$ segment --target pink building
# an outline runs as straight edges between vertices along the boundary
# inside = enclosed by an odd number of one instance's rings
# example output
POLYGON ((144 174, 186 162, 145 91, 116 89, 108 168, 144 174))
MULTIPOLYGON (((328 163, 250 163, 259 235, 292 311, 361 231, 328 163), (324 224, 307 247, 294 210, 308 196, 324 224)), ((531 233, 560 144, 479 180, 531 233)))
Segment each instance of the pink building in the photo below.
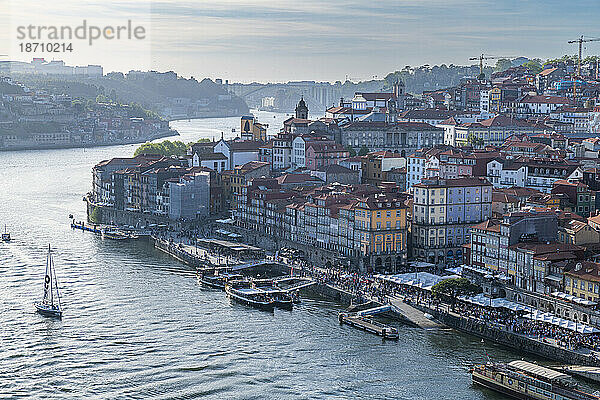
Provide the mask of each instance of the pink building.
POLYGON ((322 167, 334 164, 338 164, 340 160, 345 159, 349 157, 349 152, 342 146, 332 141, 320 141, 316 142, 310 142, 307 144, 306 155, 306 167, 311 170, 316 170, 322 167))

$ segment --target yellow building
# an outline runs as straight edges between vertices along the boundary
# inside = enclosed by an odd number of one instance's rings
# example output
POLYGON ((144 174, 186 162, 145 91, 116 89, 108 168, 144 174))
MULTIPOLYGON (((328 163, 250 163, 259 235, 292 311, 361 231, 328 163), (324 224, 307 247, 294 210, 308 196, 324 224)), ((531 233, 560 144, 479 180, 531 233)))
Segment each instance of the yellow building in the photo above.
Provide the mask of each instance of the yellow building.
POLYGON ((407 243, 407 230, 406 213, 407 209, 404 203, 404 197, 397 193, 387 193, 383 194, 375 194, 359 200, 354 207, 355 223, 355 236, 362 260, 364 266, 373 270, 394 272, 406 263, 407 243))
POLYGON ((558 227, 557 240, 562 243, 581 245, 596 243, 600 243, 600 233, 584 222, 576 220, 572 220, 558 227))
POLYGON ((254 116, 250 115, 250 116, 241 116, 240 137, 244 140, 267 141, 267 124, 262 124, 257 121, 254 116))
POLYGON ((600 284, 600 264, 598 263, 587 261, 582 261, 575 264, 574 268, 569 271, 564 273, 564 281, 565 293, 591 301, 598 302, 599 298, 600 284))

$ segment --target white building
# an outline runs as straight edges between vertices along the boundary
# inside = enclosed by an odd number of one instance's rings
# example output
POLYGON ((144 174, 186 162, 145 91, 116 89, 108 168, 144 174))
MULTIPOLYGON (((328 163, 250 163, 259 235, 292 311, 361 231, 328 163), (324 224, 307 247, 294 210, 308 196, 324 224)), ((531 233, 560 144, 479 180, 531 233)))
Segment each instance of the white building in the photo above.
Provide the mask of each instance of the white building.
POLYGON ((501 188, 517 186, 521 187, 525 187, 525 184, 527 176, 527 167, 526 163, 516 161, 509 159, 504 160, 502 159, 494 159, 487 164, 487 177, 489 182, 492 183, 495 188, 501 188))
POLYGON ((222 139, 214 146, 214 153, 221 153, 225 155, 228 161, 225 169, 232 169, 238 166, 243 165, 251 161, 259 161, 259 148, 262 144, 261 142, 253 141, 226 141, 222 139))

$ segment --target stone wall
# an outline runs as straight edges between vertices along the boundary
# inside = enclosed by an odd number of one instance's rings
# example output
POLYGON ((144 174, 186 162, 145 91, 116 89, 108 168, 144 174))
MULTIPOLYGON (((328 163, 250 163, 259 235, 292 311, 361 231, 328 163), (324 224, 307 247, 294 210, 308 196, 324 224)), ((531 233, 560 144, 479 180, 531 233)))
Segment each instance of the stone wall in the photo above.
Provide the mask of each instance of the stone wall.
POLYGON ((437 320, 448 326, 458 330, 464 332, 492 341, 497 344, 503 345, 518 351, 540 356, 545 358, 567 364, 596 366, 600 366, 600 360, 594 359, 585 355, 534 340, 522 335, 501 329, 473 319, 465 318, 460 317, 441 312, 421 306, 415 306, 418 308, 433 315, 437 320))

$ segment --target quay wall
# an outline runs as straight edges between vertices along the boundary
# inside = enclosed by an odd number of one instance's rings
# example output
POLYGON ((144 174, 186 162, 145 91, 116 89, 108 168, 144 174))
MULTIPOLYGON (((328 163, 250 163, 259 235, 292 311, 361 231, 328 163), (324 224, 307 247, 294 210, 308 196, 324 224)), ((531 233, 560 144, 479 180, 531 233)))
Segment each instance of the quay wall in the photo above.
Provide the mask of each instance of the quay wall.
POLYGON ((346 306, 347 305, 351 305, 354 301, 356 297, 349 292, 343 290, 330 285, 321 283, 316 284, 302 289, 304 292, 312 295, 316 295, 324 298, 332 300, 346 306))
POLYGON ((87 218, 88 222, 92 222, 91 217, 92 213, 96 210, 96 220, 92 223, 118 225, 129 225, 137 228, 152 224, 169 226, 171 229, 179 230, 192 227, 193 225, 170 219, 168 217, 123 210, 119 210, 113 207, 98 205, 92 203, 86 197, 84 200, 87 206, 87 218))
POLYGON ((186 264, 192 267, 196 268, 202 265, 202 260, 198 258, 179 248, 175 245, 166 241, 154 238, 152 238, 155 248, 156 248, 168 254, 186 264))
POLYGON ((563 348, 532 339, 523 335, 499 328, 474 319, 465 318, 442 312, 419 305, 413 305, 422 311, 432 314, 437 320, 446 325, 459 331, 465 332, 473 335, 513 349, 563 363, 575 365, 600 366, 600 360, 563 348))

